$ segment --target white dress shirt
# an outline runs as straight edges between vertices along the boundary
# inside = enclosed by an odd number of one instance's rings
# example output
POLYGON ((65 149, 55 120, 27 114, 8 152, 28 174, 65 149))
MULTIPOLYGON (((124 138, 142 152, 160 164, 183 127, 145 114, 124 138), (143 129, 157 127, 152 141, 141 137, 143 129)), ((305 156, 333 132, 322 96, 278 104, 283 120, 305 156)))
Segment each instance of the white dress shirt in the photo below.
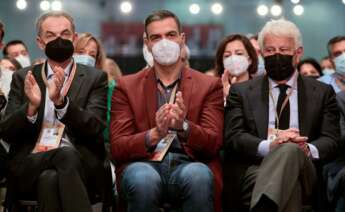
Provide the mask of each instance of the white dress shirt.
MULTIPOLYGON (((297 84, 298 72, 296 71, 286 84, 290 87, 286 90, 287 94, 292 93, 289 97, 290 113, 290 118, 289 127, 299 129, 298 103, 298 89, 297 84)), ((275 127, 276 108, 280 91, 278 87, 278 84, 269 78, 269 87, 270 91, 269 98, 269 115, 268 128, 274 129, 275 127)), ((269 153, 270 149, 270 142, 272 142, 268 140, 264 140, 259 143, 258 149, 258 155, 264 157, 269 153)), ((319 153, 316 147, 312 144, 308 143, 311 155, 313 159, 319 159, 319 153)))
MULTIPOLYGON (((56 109, 54 103, 50 100, 48 90, 48 88, 46 88, 45 100, 44 117, 44 122, 52 124, 61 122, 58 120, 61 120, 65 114, 69 105, 69 100, 67 97, 67 102, 63 109, 56 109)), ((61 140, 60 145, 59 147, 68 146, 73 146, 68 137, 66 133, 64 133, 61 140)), ((70 74, 70 73, 73 66, 73 59, 64 70, 65 75, 64 86, 70 74)), ((54 73, 48 62, 47 64, 47 69, 48 67, 47 76, 47 81, 51 80, 54 73)), ((33 116, 29 117, 28 115, 28 119, 31 123, 35 123, 37 119, 37 113, 33 116)))

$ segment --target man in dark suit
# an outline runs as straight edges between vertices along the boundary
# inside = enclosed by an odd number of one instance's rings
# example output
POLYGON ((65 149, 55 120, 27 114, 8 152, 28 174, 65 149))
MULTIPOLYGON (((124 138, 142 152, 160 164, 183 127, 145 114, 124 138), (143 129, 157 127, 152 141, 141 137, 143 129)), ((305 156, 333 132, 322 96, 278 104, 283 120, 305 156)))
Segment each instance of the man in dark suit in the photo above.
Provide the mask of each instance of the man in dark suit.
POLYGON ((4 140, 11 144, 9 170, 10 201, 28 193, 37 193, 40 210, 49 212, 60 211, 92 211, 88 193, 97 190, 94 186, 102 180, 103 162, 105 154, 101 136, 105 127, 106 109, 107 77, 102 71, 83 65, 77 65, 72 58, 74 49, 73 42, 77 38, 72 17, 65 12, 49 12, 39 18, 37 24, 37 42, 48 58, 45 63, 24 69, 14 73, 9 96, 9 100, 3 124, 4 140))
POLYGON ((234 204, 229 208, 246 211, 302 211, 303 205, 310 204, 312 193, 317 177, 315 164, 330 160, 336 151, 339 134, 339 116, 334 91, 330 86, 320 83, 315 80, 298 75, 295 67, 303 53, 302 41, 299 29, 291 22, 284 20, 272 20, 265 25, 259 35, 259 40, 265 61, 266 76, 259 77, 247 82, 232 86, 225 111, 225 146, 226 150, 225 161, 225 188, 232 196, 232 202, 227 195, 224 200, 234 204))
POLYGON ((118 80, 118 86, 112 97, 111 124, 110 128, 112 157, 116 162, 117 181, 120 195, 127 202, 127 211, 158 211, 164 201, 168 201, 174 207, 180 207, 185 211, 221 211, 220 204, 220 193, 222 186, 219 151, 222 144, 223 116, 222 86, 219 79, 213 78, 186 67, 181 57, 181 50, 184 44, 185 35, 181 31, 181 25, 177 17, 168 10, 154 11, 145 21, 145 30, 147 34, 145 41, 154 58, 154 64, 152 68, 144 69, 136 74, 123 77, 118 80), (160 159, 154 157, 159 149, 165 146, 168 153, 160 159), (165 144, 170 142, 170 146, 165 144))
MULTIPOLYGON (((5 177, 6 167, 7 156, 6 145, 5 143, 1 143, 4 141, 0 141, 0 182, 5 177)), ((4 24, 3 24, 0 19, 0 50, 2 49, 3 45, 3 40, 5 33, 4 24)), ((2 96, 0 100, 0 114, 3 110, 7 102, 3 100, 6 100, 3 91, 0 89, 2 96)), ((2 67, 0 67, 0 74, 2 74, 2 67)))

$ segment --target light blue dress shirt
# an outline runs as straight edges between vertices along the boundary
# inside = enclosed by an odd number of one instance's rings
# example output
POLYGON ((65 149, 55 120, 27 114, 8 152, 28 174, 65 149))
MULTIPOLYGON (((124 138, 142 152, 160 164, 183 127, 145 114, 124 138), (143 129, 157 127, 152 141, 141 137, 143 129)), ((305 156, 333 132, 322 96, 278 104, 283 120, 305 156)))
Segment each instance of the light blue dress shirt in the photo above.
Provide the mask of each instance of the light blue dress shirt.
POLYGON ((319 78, 318 80, 324 83, 331 85, 336 93, 340 92, 341 90, 341 89, 336 82, 336 73, 334 73, 330 75, 325 75, 319 78))

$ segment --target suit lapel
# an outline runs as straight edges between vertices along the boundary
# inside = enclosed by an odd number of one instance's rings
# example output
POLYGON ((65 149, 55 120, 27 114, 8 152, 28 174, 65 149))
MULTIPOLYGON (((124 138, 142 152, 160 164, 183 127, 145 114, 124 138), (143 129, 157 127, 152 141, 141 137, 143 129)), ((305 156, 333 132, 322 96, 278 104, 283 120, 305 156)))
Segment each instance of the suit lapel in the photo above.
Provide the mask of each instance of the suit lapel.
POLYGON ((259 101, 249 101, 252 103, 251 105, 259 137, 262 138, 267 138, 268 117, 269 101, 269 97, 268 92, 269 94, 268 77, 264 76, 261 81, 256 84, 251 86, 249 96, 249 100, 253 100, 257 99, 259 101))
POLYGON ((81 87, 83 83, 83 78, 85 74, 86 74, 84 69, 80 66, 77 64, 75 76, 74 76, 70 89, 68 91, 67 96, 71 99, 75 99, 78 95, 81 87))
POLYGON ((142 92, 143 98, 147 99, 146 100, 146 111, 148 115, 149 119, 149 124, 150 128, 154 127, 155 125, 155 114, 157 110, 157 104, 158 106, 157 99, 157 85, 155 76, 154 71, 153 69, 147 69, 146 72, 144 86, 143 94, 142 92), (145 93, 147 94, 149 95, 145 95, 145 93))
POLYGON ((303 136, 307 136, 309 133, 311 124, 308 122, 310 122, 312 117, 310 115, 313 110, 314 103, 312 102, 317 98, 315 95, 315 88, 313 87, 306 86, 305 80, 300 76, 298 76, 298 82, 297 80, 298 86, 298 115, 300 134, 303 136))
POLYGON ((189 109, 191 98, 192 93, 193 89, 193 82, 192 77, 190 71, 186 68, 185 67, 182 71, 182 74, 180 87, 179 89, 182 93, 183 98, 185 106, 188 112, 189 109))

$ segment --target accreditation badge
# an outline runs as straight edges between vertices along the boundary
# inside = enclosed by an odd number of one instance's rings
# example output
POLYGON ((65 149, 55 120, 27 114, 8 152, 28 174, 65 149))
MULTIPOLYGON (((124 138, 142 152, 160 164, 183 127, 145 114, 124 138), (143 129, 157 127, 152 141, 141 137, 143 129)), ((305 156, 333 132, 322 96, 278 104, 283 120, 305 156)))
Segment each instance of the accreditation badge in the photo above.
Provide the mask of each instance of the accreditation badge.
POLYGON ((32 153, 45 152, 54 149, 58 148, 60 144, 63 133, 64 133, 65 125, 61 123, 51 124, 47 123, 43 123, 39 137, 35 147, 32 153))
POLYGON ((169 134, 162 139, 161 139, 157 145, 157 146, 149 160, 158 162, 162 161, 167 152, 173 141, 176 137, 177 136, 176 133, 169 133, 169 134))

